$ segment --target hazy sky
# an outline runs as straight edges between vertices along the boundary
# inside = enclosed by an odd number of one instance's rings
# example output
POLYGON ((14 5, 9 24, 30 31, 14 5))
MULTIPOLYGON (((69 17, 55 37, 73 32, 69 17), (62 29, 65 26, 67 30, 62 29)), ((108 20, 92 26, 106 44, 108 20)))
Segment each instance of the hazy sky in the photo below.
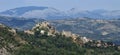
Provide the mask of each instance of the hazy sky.
POLYGON ((82 10, 92 10, 99 9, 114 10, 120 10, 120 0, 0 0, 0 11, 2 11, 13 8, 27 6, 43 6, 52 7, 62 10, 68 10, 72 8, 76 8, 82 10))

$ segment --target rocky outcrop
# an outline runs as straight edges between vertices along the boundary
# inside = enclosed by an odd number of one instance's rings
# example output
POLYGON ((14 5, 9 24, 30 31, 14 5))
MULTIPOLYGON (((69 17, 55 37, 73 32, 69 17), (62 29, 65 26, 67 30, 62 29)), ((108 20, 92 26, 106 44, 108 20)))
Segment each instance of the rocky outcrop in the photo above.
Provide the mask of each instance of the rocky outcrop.
POLYGON ((99 40, 94 41, 84 36, 76 35, 78 34, 73 34, 73 33, 69 31, 65 31, 63 30, 62 32, 58 32, 51 24, 50 26, 50 23, 45 21, 45 22, 40 23, 36 24, 36 26, 31 29, 33 30, 28 30, 24 32, 30 34, 34 35, 36 32, 41 35, 45 35, 53 37, 57 36, 55 35, 58 34, 65 37, 70 38, 72 38, 73 42, 77 43, 78 44, 83 45, 87 43, 90 43, 90 46, 95 47, 103 47, 104 46, 105 47, 114 46, 114 44, 105 43, 99 40))
POLYGON ((12 55, 8 52, 6 52, 8 51, 4 48, 0 48, 0 55, 12 55))
POLYGON ((67 37, 70 38, 68 37, 72 38, 75 43, 77 43, 76 40, 78 37, 80 39, 83 44, 84 44, 90 41, 91 40, 85 37, 81 37, 80 35, 74 34, 72 32, 68 31, 64 31, 64 29, 62 32, 58 32, 52 25, 51 26, 49 22, 45 21, 46 22, 39 23, 35 25, 36 26, 32 28, 32 30, 23 31, 26 33, 31 34, 33 34, 34 36, 35 32, 36 32, 42 35, 44 35, 53 36, 53 37, 57 35, 55 34, 60 34, 62 36, 67 37))
MULTIPOLYGON (((33 54, 35 53, 39 55, 42 53, 39 54, 38 53, 42 51, 44 51, 44 49, 42 50, 40 49, 45 47, 46 48, 50 47, 50 48, 52 47, 53 49, 60 49, 62 48, 63 50, 67 48, 69 49, 70 48, 70 52, 73 52, 71 51, 72 49, 76 50, 80 50, 81 48, 82 51, 82 48, 88 50, 90 50, 85 48, 91 48, 92 51, 92 48, 91 47, 97 48, 95 47, 99 48, 98 49, 102 47, 102 48, 105 47, 107 49, 106 47, 110 47, 115 45, 110 42, 106 43, 108 42, 104 42, 100 40, 96 40, 94 41, 86 37, 83 37, 79 35, 71 33, 72 32, 67 31, 59 32, 47 22, 41 22, 43 23, 38 23, 32 30, 28 30, 23 32, 22 31, 18 31, 16 32, 15 29, 12 29, 8 27, 0 27, 0 55, 24 55, 25 53, 28 55, 30 55, 26 53, 29 53, 30 52, 30 54, 35 55, 33 54), (76 48, 80 48, 80 49, 76 49, 76 48), (15 36, 14 33, 16 33, 16 34, 15 36), (32 49, 33 52, 31 52, 32 49)), ((57 51, 55 50, 52 52, 57 51)), ((46 54, 46 49, 45 52, 46 54)))
POLYGON ((35 25, 32 29, 33 30, 28 30, 23 32, 30 34, 34 34, 36 31, 40 33, 40 34, 44 34, 43 35, 47 33, 48 36, 52 35, 52 36, 56 35, 54 34, 57 33, 57 32, 53 26, 51 26, 49 22, 45 21, 46 22, 39 23, 35 25))

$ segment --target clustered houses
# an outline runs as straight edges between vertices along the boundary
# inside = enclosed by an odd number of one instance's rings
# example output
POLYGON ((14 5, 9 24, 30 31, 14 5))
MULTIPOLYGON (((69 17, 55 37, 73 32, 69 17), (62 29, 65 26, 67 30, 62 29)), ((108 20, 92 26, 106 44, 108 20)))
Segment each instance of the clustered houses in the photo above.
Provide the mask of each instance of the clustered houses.
POLYGON ((47 31, 47 35, 50 36, 50 35, 55 36, 53 35, 57 32, 53 26, 52 26, 47 22, 43 22, 41 23, 36 24, 36 26, 31 29, 33 30, 29 30, 25 31, 25 33, 32 34, 34 34, 34 31, 39 31, 41 35, 42 33, 43 35, 46 34, 47 31))
POLYGON ((24 33, 32 34, 33 35, 35 33, 29 30, 25 30, 24 33))
POLYGON ((85 37, 81 37, 79 35, 71 33, 70 31, 64 31, 63 29, 62 34, 63 35, 66 37, 71 37, 75 43, 76 41, 76 39, 80 37, 80 39, 79 41, 83 41, 81 42, 84 43, 91 41, 91 40, 85 37))
POLYGON ((64 31, 64 30, 60 33, 66 37, 71 37, 75 43, 76 38, 80 35, 73 34, 69 31, 64 31))
POLYGON ((64 29, 61 34, 66 36, 67 37, 71 37, 72 35, 72 33, 68 31, 64 31, 64 29))
POLYGON ((90 43, 90 46, 96 47, 94 46, 99 47, 105 47, 114 46, 114 44, 110 43, 106 43, 99 40, 95 41, 92 40, 87 38, 88 37, 82 37, 76 34, 74 34, 69 31, 64 31, 64 29, 61 33, 55 30, 56 29, 47 22, 44 22, 36 24, 35 28, 34 26, 32 30, 23 31, 26 33, 30 34, 34 34, 35 32, 36 31, 37 31, 41 34, 43 35, 46 34, 49 36, 53 36, 54 38, 55 34, 59 34, 64 36, 67 37, 71 37, 75 43, 77 43, 81 45, 84 45, 86 43, 90 43))
POLYGON ((90 41, 93 41, 85 37, 80 37, 80 39, 84 42, 82 43, 86 43, 90 41))
MULTIPOLYGON (((30 34, 34 34, 34 31, 39 31, 39 33, 43 35, 46 34, 47 31, 47 35, 50 36, 55 36, 56 32, 58 34, 60 34, 66 37, 71 37, 75 43, 75 41, 77 37, 78 39, 79 35, 71 33, 70 31, 64 31, 64 29, 61 33, 57 31, 56 31, 54 27, 50 25, 51 24, 47 22, 44 22, 36 24, 36 26, 31 29, 33 30, 28 30, 23 32, 30 34)), ((85 37, 81 37, 80 39, 85 43, 89 41, 91 40, 89 39, 88 39, 85 37)))
POLYGON ((45 31, 43 30, 40 31, 41 34, 45 34, 45 31))
POLYGON ((111 42, 106 42, 99 40, 93 40, 89 42, 87 42, 91 44, 88 46, 95 47, 102 47, 106 48, 107 47, 112 47, 116 45, 111 42))

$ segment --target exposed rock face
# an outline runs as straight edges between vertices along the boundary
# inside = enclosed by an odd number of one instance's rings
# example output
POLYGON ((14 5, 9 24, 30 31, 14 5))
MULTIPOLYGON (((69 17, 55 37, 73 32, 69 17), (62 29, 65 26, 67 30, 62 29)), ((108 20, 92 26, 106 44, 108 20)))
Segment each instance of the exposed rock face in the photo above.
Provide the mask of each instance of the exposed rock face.
POLYGON ((59 31, 56 31, 54 27, 50 25, 50 23, 46 21, 45 22, 39 23, 35 25, 32 29, 33 30, 27 30, 23 32, 30 34, 34 34, 36 32, 40 32, 38 33, 43 35, 46 34, 49 36, 52 35, 53 36, 59 31))
POLYGON ((0 23, 0 27, 6 27, 4 25, 0 23))
POLYGON ((72 38, 75 43, 77 41, 75 41, 79 36, 79 35, 71 33, 70 31, 64 31, 64 30, 60 33, 66 37, 71 37, 72 38))
POLYGON ((91 40, 85 37, 82 37, 76 34, 74 34, 69 31, 65 31, 63 30, 62 32, 58 32, 53 26, 51 26, 49 22, 43 22, 41 23, 36 24, 36 26, 31 29, 33 30, 29 30, 25 31, 25 33, 32 34, 33 34, 37 31, 39 34, 43 35, 47 34, 49 36, 56 36, 56 34, 59 34, 66 37, 70 37, 74 40, 73 41, 77 43, 76 40, 77 38, 81 38, 79 39, 81 40, 83 44, 89 42, 91 40))
POLYGON ((62 34, 63 35, 65 35, 67 37, 71 37, 72 35, 72 33, 68 31, 64 31, 63 29, 62 34))
POLYGON ((120 50, 120 46, 118 46, 118 50, 120 50))
POLYGON ((16 31, 17 30, 13 29, 8 30, 13 33, 15 35, 16 35, 16 31))
POLYGON ((32 31, 40 31, 41 34, 45 34, 46 31, 47 33, 47 35, 53 35, 57 32, 56 31, 54 27, 49 24, 51 23, 45 22, 41 22, 43 23, 39 23, 35 25, 37 26, 33 27, 32 31))

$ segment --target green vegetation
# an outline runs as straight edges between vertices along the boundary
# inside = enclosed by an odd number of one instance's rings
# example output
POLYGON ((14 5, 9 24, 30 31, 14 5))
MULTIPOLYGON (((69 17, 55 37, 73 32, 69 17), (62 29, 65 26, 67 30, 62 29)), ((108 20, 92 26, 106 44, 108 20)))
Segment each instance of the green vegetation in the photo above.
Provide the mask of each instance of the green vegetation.
MULTIPOLYGON (((44 35, 35 36, 37 35, 30 35, 26 34, 24 35, 23 33, 22 37, 23 36, 22 38, 26 40, 29 44, 26 44, 22 46, 18 49, 16 50, 15 54, 18 55, 115 55, 115 54, 119 55, 120 53, 120 51, 117 50, 116 47, 106 47, 108 48, 100 47, 102 48, 96 47, 92 47, 88 45, 81 46, 73 42, 71 38, 67 38, 61 35, 56 34, 56 35, 55 37, 44 35)), ((88 42, 87 44, 89 44, 88 42)))
POLYGON ((8 48, 10 49, 7 49, 7 50, 11 49, 9 50, 11 51, 7 51, 11 53, 11 55, 120 55, 120 50, 117 49, 117 47, 105 47, 107 48, 103 47, 92 47, 88 44, 92 44, 90 43, 89 42, 84 45, 82 45, 82 46, 74 42, 73 42, 72 38, 63 36, 64 35, 59 34, 55 34, 55 36, 48 36, 47 33, 43 35, 44 34, 40 34, 37 32, 36 31, 34 35, 28 34, 25 33, 21 31, 17 31, 16 35, 15 35, 11 32, 7 31, 10 29, 7 27, 0 27, 0 38, 4 39, 0 41, 0 45, 2 49, 3 47, 8 48), (11 45, 15 46, 11 48, 9 45, 9 44, 13 44, 11 45), (17 38, 19 37, 21 39, 20 42, 17 38), (21 44, 21 41, 24 41, 25 43, 22 42, 21 44), (7 46, 9 47, 4 47, 7 46))

